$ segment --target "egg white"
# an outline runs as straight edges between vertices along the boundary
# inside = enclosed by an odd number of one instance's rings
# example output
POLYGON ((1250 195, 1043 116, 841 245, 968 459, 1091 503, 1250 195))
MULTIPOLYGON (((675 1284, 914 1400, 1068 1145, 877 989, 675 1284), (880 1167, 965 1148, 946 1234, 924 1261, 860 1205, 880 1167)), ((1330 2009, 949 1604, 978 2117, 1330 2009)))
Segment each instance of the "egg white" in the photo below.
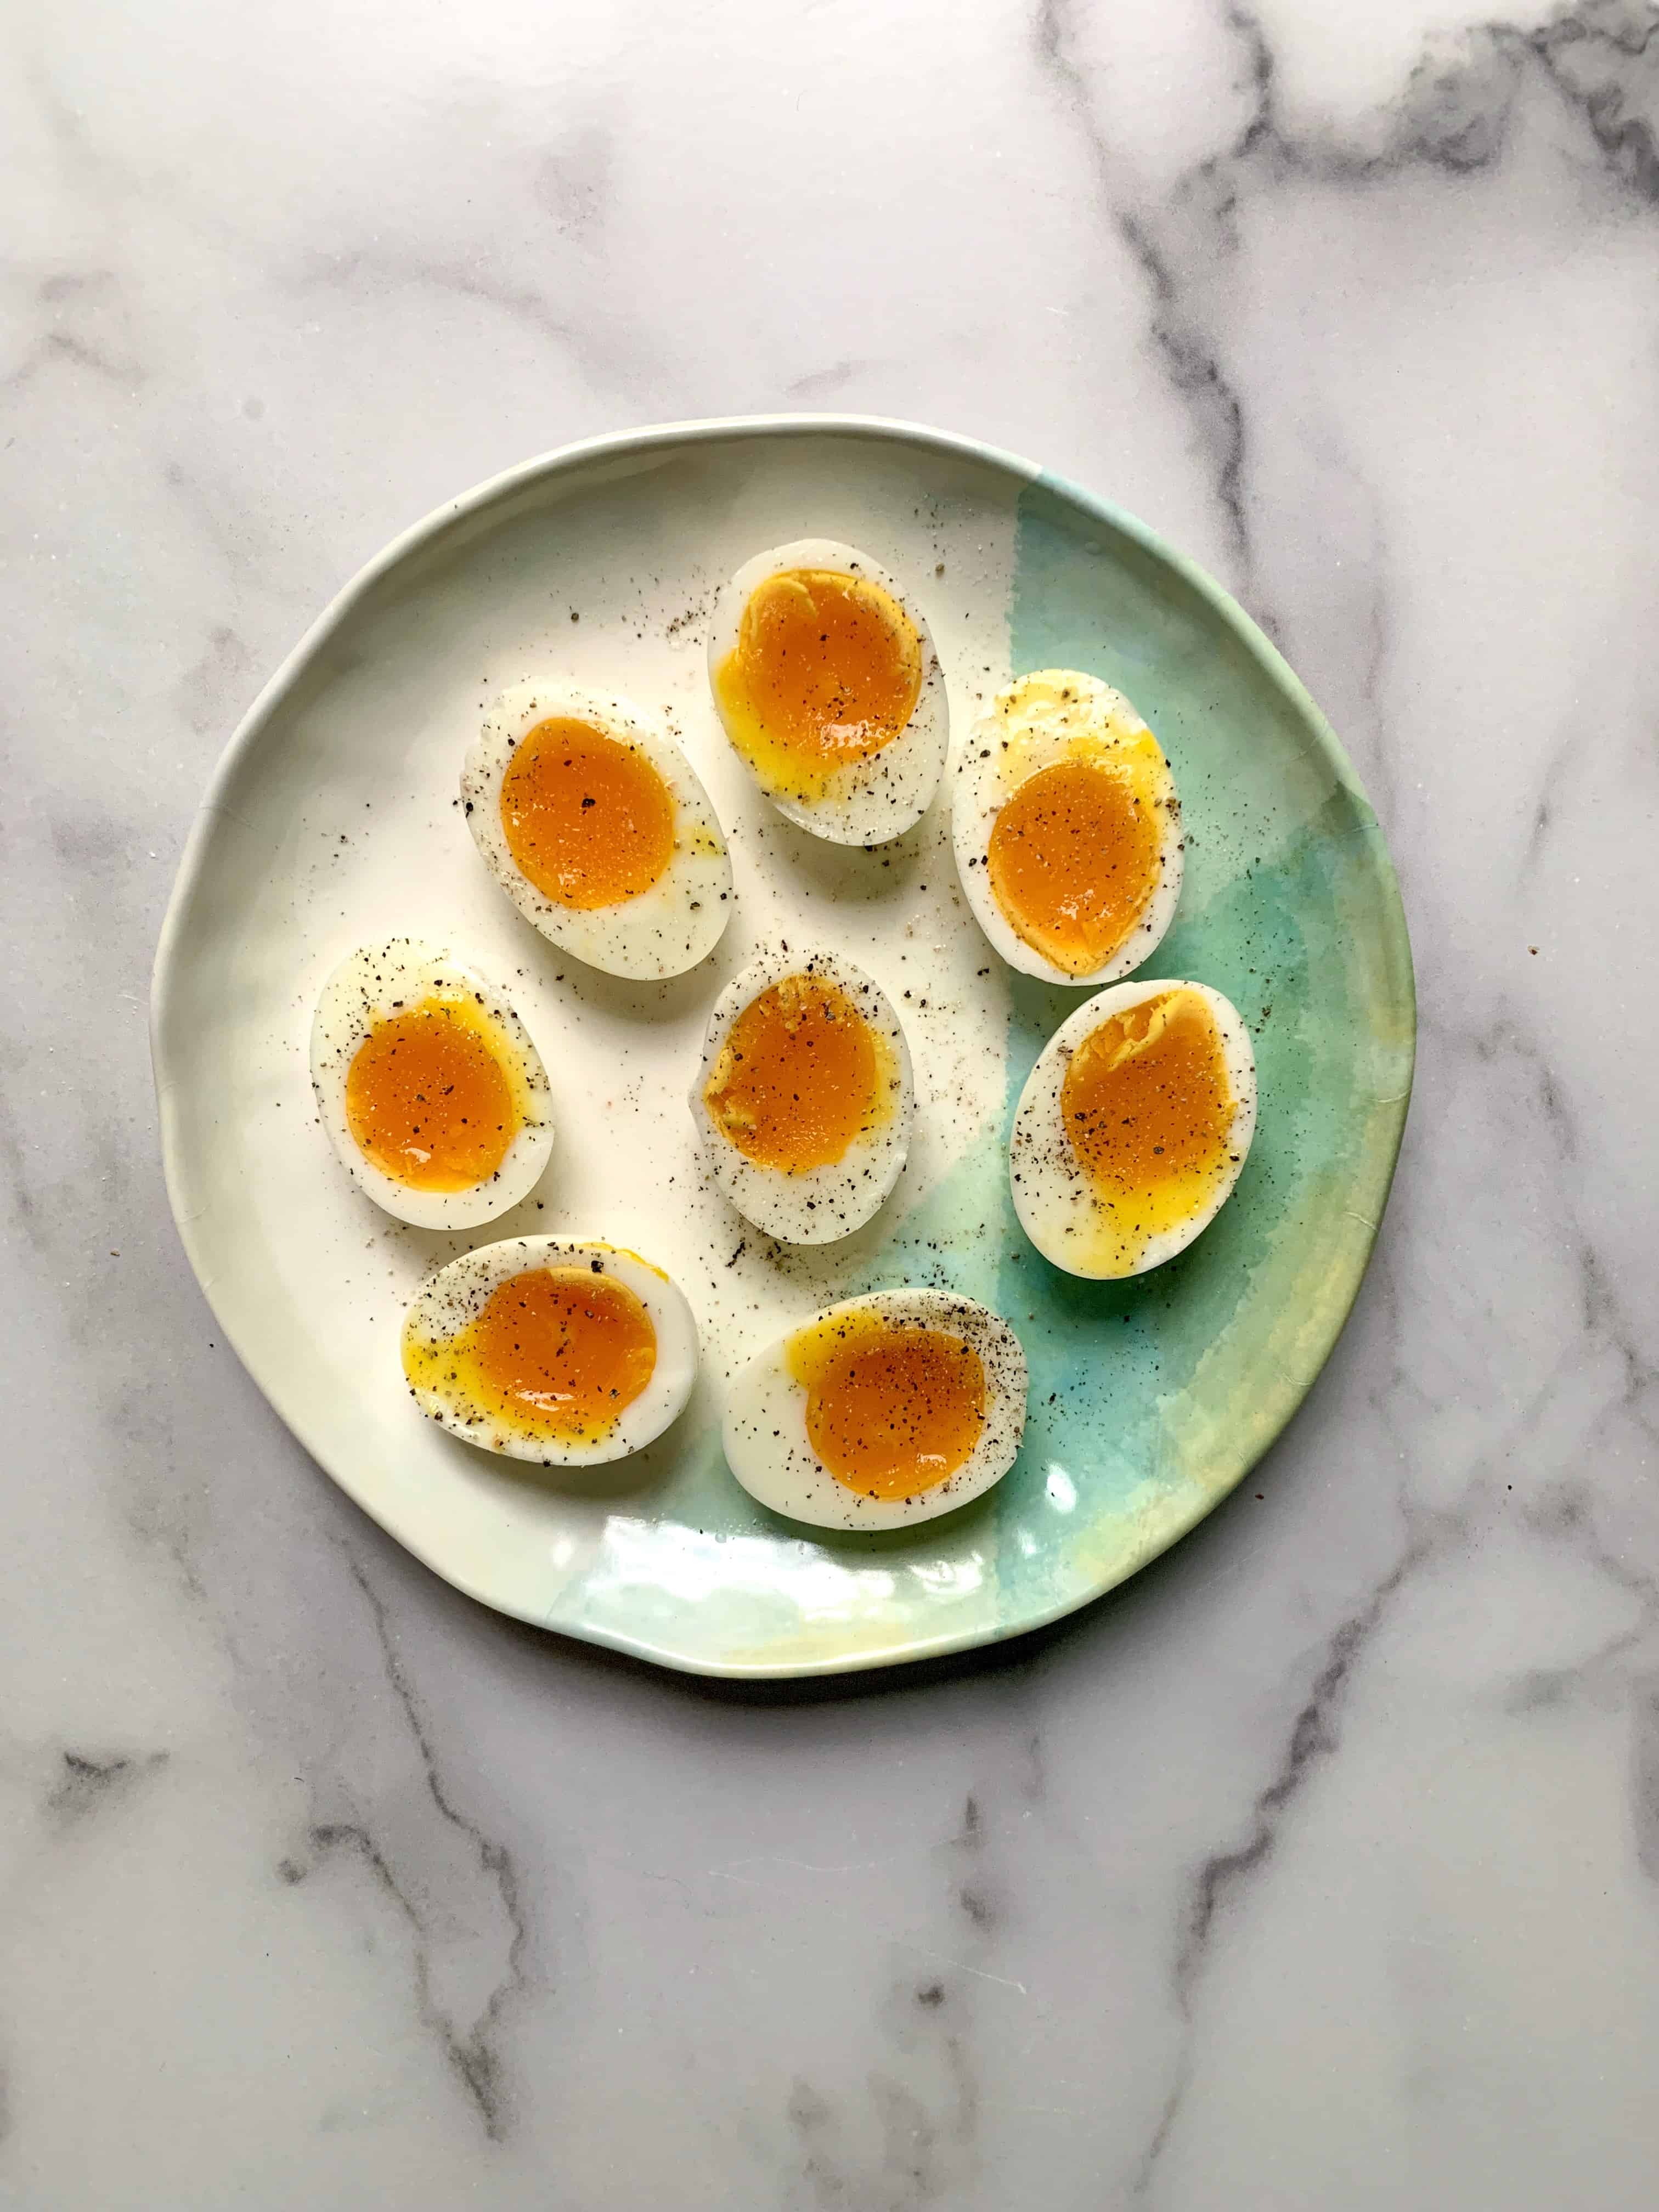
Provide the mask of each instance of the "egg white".
POLYGON ((744 609, 752 592, 769 576, 794 568, 817 568, 864 579, 880 587, 900 606, 917 633, 921 648, 921 682, 916 704, 904 729, 868 760, 848 763, 838 771, 822 798, 811 800, 767 791, 764 795, 782 816, 803 830, 827 842, 865 847, 887 842, 913 826, 930 805, 944 769, 950 734, 945 684, 927 623, 914 599, 878 562, 854 547, 826 538, 804 538, 761 552, 743 565, 719 594, 707 642, 709 682, 716 713, 726 722, 714 673, 736 647, 744 609))
POLYGON ((1200 983, 1167 978, 1125 983, 1102 992, 1082 1006, 1055 1032, 1033 1066, 1017 1106, 1010 1139, 1011 1186, 1015 1209, 1025 1233, 1048 1260, 1069 1273, 1095 1279, 1120 1279, 1146 1273, 1184 1250, 1212 1222, 1235 1188, 1252 1143, 1257 1109, 1257 1078, 1248 1030, 1236 1007, 1223 994, 1200 983), (1066 1131, 1060 1098, 1066 1073, 1075 1051, 1101 1023, 1166 991, 1194 991, 1205 1000, 1215 1020, 1236 1109, 1229 1140, 1231 1160, 1227 1175, 1205 1202, 1183 1221, 1152 1237, 1133 1267, 1104 1271, 1079 1260, 1094 1241, 1102 1212, 1066 1131))
POLYGON ((1179 799, 1166 763, 1156 806, 1159 820, 1159 877, 1152 896, 1130 935, 1108 961, 1087 974, 1073 974, 1055 965, 1018 933, 994 897, 988 864, 989 839, 998 815, 1011 797, 1034 774, 1060 763, 1078 744, 1152 734, 1128 699, 1100 680, 1074 670, 1045 670, 1018 679, 999 695, 992 711, 973 727, 955 769, 951 815, 952 845, 960 881, 975 919, 1000 957, 1018 971, 1067 987, 1097 989, 1132 972, 1152 953, 1172 922, 1183 878, 1184 847, 1179 799))
POLYGON ((540 1178, 555 1142, 550 1089, 542 1059, 507 995, 468 965, 422 940, 406 938, 356 949, 332 970, 319 995, 309 1041, 311 1073, 320 1121, 341 1161, 367 1195, 387 1212, 412 1225, 431 1229, 465 1229, 493 1219, 524 1198, 540 1178), (470 998, 487 1024, 499 1059, 509 1068, 524 1121, 496 1172, 479 1183, 455 1192, 423 1192, 387 1176, 363 1155, 351 1133, 346 1103, 348 1074, 357 1050, 375 1027, 431 996, 470 998))
POLYGON ((724 989, 710 1013, 702 1055, 689 1101, 705 1163, 714 1182, 741 1214, 765 1233, 785 1243, 817 1245, 847 1236, 872 1218, 894 1188, 907 1158, 915 1110, 913 1070, 905 1036, 890 1001, 870 976, 841 957, 821 950, 805 954, 781 951, 761 957, 724 989), (891 1111, 872 1130, 855 1139, 842 1158, 793 1175, 750 1159, 735 1146, 712 1118, 703 1096, 734 1024, 750 1004, 769 987, 793 975, 814 977, 836 986, 852 1000, 887 1049, 891 1111))
POLYGON ((626 978, 658 979, 681 974, 705 957, 717 944, 732 910, 731 864, 723 832, 703 785, 680 748, 655 718, 629 701, 555 679, 512 688, 495 701, 467 754, 460 782, 466 822, 487 867, 526 920, 559 947, 596 969, 626 978), (540 722, 553 718, 577 720, 639 752, 667 785, 676 808, 675 844, 669 865, 658 882, 635 897, 586 911, 571 908, 547 898, 520 870, 507 842, 500 812, 502 781, 516 747, 540 722))
POLYGON ((550 1237, 509 1238, 476 1249, 449 1263, 429 1279, 407 1311, 403 1339, 439 1347, 466 1328, 499 1285, 529 1270, 574 1266, 608 1274, 635 1293, 648 1313, 656 1337, 656 1365, 645 1389, 622 1412, 610 1433, 592 1442, 563 1442, 518 1431, 455 1391, 408 1385, 422 1412, 464 1441, 501 1455, 549 1465, 599 1464, 639 1451, 664 1431, 684 1409, 695 1383, 699 1361, 698 1334, 691 1307, 667 1273, 634 1252, 601 1242, 550 1237))
POLYGON ((1028 1370, 1022 1346, 1008 1322, 978 1302, 938 1289, 907 1287, 842 1301, 776 1340, 738 1374, 729 1391, 722 1431, 726 1460, 739 1483, 763 1505, 799 1521, 826 1528, 868 1530, 913 1525, 955 1510, 994 1486, 1011 1468, 1019 1449, 1026 1416, 1028 1370), (788 1346, 793 1334, 830 1317, 876 1312, 908 1327, 945 1330, 970 1344, 982 1363, 988 1397, 984 1424, 972 1454, 961 1469, 934 1487, 908 1499, 876 1499, 850 1490, 828 1470, 812 1447, 806 1426, 808 1390, 789 1372, 788 1346))

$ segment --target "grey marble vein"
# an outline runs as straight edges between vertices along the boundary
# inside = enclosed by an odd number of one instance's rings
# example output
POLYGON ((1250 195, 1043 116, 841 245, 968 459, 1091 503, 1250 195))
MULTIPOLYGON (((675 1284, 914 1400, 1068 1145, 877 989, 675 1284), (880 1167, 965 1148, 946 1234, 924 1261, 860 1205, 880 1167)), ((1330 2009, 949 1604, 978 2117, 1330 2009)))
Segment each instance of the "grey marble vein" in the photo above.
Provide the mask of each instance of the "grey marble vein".
MULTIPOLYGON (((514 2112, 501 2048, 514 1999, 523 1992, 528 1934, 517 1870, 507 1847, 489 1836, 456 1804, 443 1778, 413 1690, 399 1661, 386 1611, 360 1564, 349 1559, 350 1575, 370 1611, 387 1679, 405 1717, 431 1804, 476 1862, 478 1877, 496 1895, 506 1924, 506 1949, 482 2007, 470 2021, 441 1986, 432 1950, 446 1903, 402 1881, 368 1826, 354 1821, 316 1820, 308 1830, 308 1844, 319 1856, 342 1849, 357 1855, 395 1902, 413 1930, 418 2008, 475 2106, 486 2136, 499 2141, 509 2132, 514 2112)), ((283 1878, 291 1883, 305 1873, 295 1861, 283 1861, 283 1878)))
MULTIPOLYGON (((1172 1985, 1176 2004, 1190 2030, 1200 1983, 1213 1942, 1218 1940, 1229 1913, 1237 1906, 1273 1855, 1281 1826, 1322 1763, 1336 1756, 1341 1746, 1340 1723, 1344 1694, 1392 1600, 1431 1553, 1437 1536, 1426 1531, 1414 1538, 1359 1609, 1338 1624, 1326 1642, 1305 1698, 1295 1713, 1275 1772, 1256 1796, 1243 1839, 1206 1856, 1190 1876, 1173 1966, 1172 1985)), ((1131 2183, 1131 2194, 1137 2198, 1148 2195, 1190 2086, 1189 2051, 1184 2051, 1165 2104, 1131 2183)))
MULTIPOLYGON (((1117 208, 1113 220, 1147 280, 1152 304, 1152 337, 1203 436, 1212 459, 1214 493, 1223 512, 1241 586, 1249 597, 1251 562, 1250 533, 1243 501, 1246 432, 1242 399, 1224 373, 1212 337, 1183 306, 1178 259, 1195 242, 1189 237, 1177 243, 1169 216, 1157 225, 1138 211, 1117 208)), ((1112 208, 1121 185, 1106 130, 1094 115, 1090 79, 1073 52, 1073 0, 1042 0, 1035 27, 1037 54, 1061 92, 1067 112, 1085 133, 1104 206, 1112 208)), ((1210 158, 1173 198, 1182 222, 1204 231, 1230 211, 1231 197, 1214 198, 1210 190, 1222 179, 1222 155, 1210 158)), ((1271 63, 1249 19, 1233 14, 1229 20, 1249 34, 1259 106, 1226 158, 1242 159, 1264 128, 1271 88, 1271 63)), ((1252 611, 1263 613, 1252 597, 1252 611)))
POLYGON ((64 1826, 76 1826, 131 1789, 140 1778, 166 1764, 168 1754, 163 1751, 140 1757, 123 1753, 100 1759, 66 1749, 62 1754, 62 1774, 45 1800, 49 1818, 64 1826))

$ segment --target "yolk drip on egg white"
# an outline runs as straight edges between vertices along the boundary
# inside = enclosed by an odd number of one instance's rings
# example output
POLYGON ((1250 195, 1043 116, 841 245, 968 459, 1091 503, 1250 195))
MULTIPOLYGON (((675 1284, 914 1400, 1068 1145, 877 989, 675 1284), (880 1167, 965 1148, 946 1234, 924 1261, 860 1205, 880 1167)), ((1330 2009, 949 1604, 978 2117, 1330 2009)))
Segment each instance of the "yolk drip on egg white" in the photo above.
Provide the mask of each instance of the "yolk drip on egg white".
POLYGON ((1237 1106, 1214 1016, 1199 993, 1180 988, 1141 1002, 1102 1022, 1073 1053, 1061 1086, 1060 1109, 1067 1140, 1102 1212, 1104 1240, 1124 1270, 1134 1266, 1153 1237, 1180 1225, 1210 1200, 1233 1164, 1230 1144, 1237 1106))
POLYGON ((1097 748, 1075 744, 1070 755, 1022 780, 999 811, 989 837, 988 863, 991 894, 1014 933, 1058 969, 1070 975, 1088 975, 1105 966, 1138 924, 1158 883, 1163 831, 1154 803, 1167 772, 1160 748, 1148 732, 1142 738, 1097 748))
POLYGON ((803 975, 787 976, 758 994, 734 1022, 704 1090, 704 1102, 714 1126, 744 1157, 765 1167, 795 1175, 841 1160, 855 1140, 885 1119, 891 1110, 890 1048, 843 989, 827 979, 803 975))
POLYGON ((672 793, 643 752, 579 720, 557 716, 538 723, 518 744, 501 782, 501 828, 515 865, 544 897, 568 909, 586 911, 629 902, 653 888, 667 871, 675 846, 676 811, 672 793))
POLYGON ((878 1311, 842 1311, 825 1317, 790 1338, 786 1352, 790 1373, 808 1394, 805 1416, 808 1437, 821 1463, 843 1487, 877 1500, 902 1499, 934 1489, 964 1466, 976 1448, 984 1424, 988 1396, 983 1364, 975 1347, 945 1329, 904 1325, 878 1311))
POLYGON ((375 1024, 355 1053, 346 1079, 346 1114, 351 1135, 364 1157, 389 1177, 417 1191, 453 1192, 469 1188, 496 1173, 526 1120, 519 1073, 501 1056, 492 1027, 471 999, 433 996, 375 1024))
POLYGON ((403 1362, 410 1382, 420 1389, 434 1389, 520 1433, 567 1443, 598 1443, 611 1431, 623 1412, 648 1386, 657 1364, 657 1338, 649 1312, 637 1293, 614 1276, 575 1266, 529 1269, 497 1285, 471 1322, 454 1336, 436 1344, 405 1337, 403 1362))
POLYGON ((715 672, 714 679, 730 732, 766 791, 804 802, 823 799, 840 769, 874 757, 903 731, 915 709, 922 681, 923 648, 916 629, 898 603, 872 580, 831 569, 795 568, 770 575, 751 592, 744 608, 736 644, 715 672))

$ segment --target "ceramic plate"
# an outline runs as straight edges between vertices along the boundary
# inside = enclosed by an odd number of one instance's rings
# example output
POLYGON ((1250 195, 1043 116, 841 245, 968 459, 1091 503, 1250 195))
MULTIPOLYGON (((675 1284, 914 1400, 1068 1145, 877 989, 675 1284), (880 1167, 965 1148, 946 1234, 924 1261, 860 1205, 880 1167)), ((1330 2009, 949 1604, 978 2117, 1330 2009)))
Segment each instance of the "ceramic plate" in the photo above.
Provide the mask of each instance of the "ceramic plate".
POLYGON ((887 1663, 1005 1638, 1079 1607, 1159 1553, 1226 1495, 1286 1422, 1327 1356, 1352 1302, 1389 1188, 1411 1084, 1415 1017, 1409 951, 1394 872, 1371 810, 1336 738, 1275 650, 1217 586, 1127 515, 1026 463, 940 433, 817 416, 678 426, 580 445, 512 471, 418 524, 349 586, 271 681, 230 744, 191 836, 157 956, 153 1044, 168 1190, 186 1250, 223 1330, 280 1414, 335 1480, 403 1544, 457 1586, 507 1613, 679 1668, 727 1675, 799 1675, 887 1663), (942 799, 910 836, 875 853, 824 847, 785 825, 754 793, 713 717, 703 669, 711 591, 756 550, 811 532, 864 548, 912 588, 933 628, 957 735, 1011 674, 1057 664, 1092 671, 1128 693, 1156 729, 1178 778, 1190 843, 1178 917, 1150 970, 1214 984, 1247 1014, 1260 1069, 1260 1128, 1238 1190, 1213 1226, 1174 1263, 1127 1285, 1090 1285, 1054 1272, 1024 1241, 1012 1212, 1004 1152, 1011 1109, 1036 1054, 1079 995, 1012 976, 988 951, 956 889, 942 799), (459 762, 485 702, 505 684, 555 672, 665 709, 726 823, 738 879, 735 917, 714 957, 668 985, 623 984, 561 956, 523 921, 483 871, 456 802, 459 762), (729 1369, 795 1319, 836 1298, 905 1282, 939 1283, 986 1301, 1016 1324, 1032 1366, 1031 1417, 1018 1466, 988 1498, 911 1532, 838 1537, 788 1523, 753 1504, 723 1465, 717 1408, 729 1369), (491 1459, 423 1420, 404 1390, 398 1350, 403 1308, 432 1267, 470 1245, 527 1231, 588 1234, 635 1247, 673 1273, 698 1312, 704 1376, 676 1428, 635 1460, 577 1477, 491 1459), (553 1164, 533 1196, 489 1227, 459 1237, 400 1227, 358 1194, 316 1122, 307 1069, 307 1027, 320 981, 353 944, 408 933, 448 944, 510 990, 553 1075, 559 1134, 553 1164), (905 1175, 877 1221, 841 1246, 784 1255, 744 1225, 699 1175, 685 1097, 708 1007, 731 974, 776 939, 832 945, 876 975, 905 1020, 918 1078, 918 1134, 905 1175))

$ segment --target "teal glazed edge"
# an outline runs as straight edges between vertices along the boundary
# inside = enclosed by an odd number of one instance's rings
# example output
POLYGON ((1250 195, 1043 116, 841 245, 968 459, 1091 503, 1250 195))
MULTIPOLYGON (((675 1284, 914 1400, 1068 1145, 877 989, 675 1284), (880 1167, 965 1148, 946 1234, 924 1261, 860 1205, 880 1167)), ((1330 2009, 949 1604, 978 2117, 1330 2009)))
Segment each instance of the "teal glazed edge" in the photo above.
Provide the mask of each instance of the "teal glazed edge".
MULTIPOLYGON (((1074 1571, 1038 1610, 1019 1610, 1018 1629, 1042 1625, 1118 1585, 1186 1534, 1238 1484, 1282 1432, 1325 1363, 1353 1307, 1391 1188, 1407 1114, 1415 1063, 1416 996, 1408 931, 1395 872, 1368 794, 1334 731, 1270 640, 1211 576, 1139 522, 1060 477, 1042 474, 1020 495, 1010 654, 1016 676, 1045 665, 1080 665, 1129 691, 1165 738, 1182 787, 1178 720, 1165 732, 1157 701, 1101 648, 1091 614, 1082 641, 1054 619, 1044 555, 1060 541, 1072 564, 1094 550, 1079 518, 1138 550, 1151 572, 1176 577, 1198 608, 1223 622, 1237 649, 1292 720, 1315 774, 1329 780, 1318 810, 1274 853, 1239 860, 1231 881, 1206 883, 1205 860, 1191 863, 1175 927, 1138 975, 1191 975, 1227 989, 1249 1017, 1237 983, 1202 951, 1212 914, 1230 938, 1241 927, 1232 910, 1279 874, 1293 882, 1288 910, 1293 933, 1322 894, 1365 910, 1370 938, 1346 941, 1334 924, 1302 1025, 1313 1027, 1334 980, 1344 983, 1342 1005, 1325 1024, 1340 1055, 1346 1025, 1354 1067, 1352 1127, 1338 1108, 1322 1133, 1314 1103, 1273 1078, 1283 1030, 1256 1036, 1264 1116, 1238 1192, 1203 1238, 1167 1267, 1123 1285, 1082 1285, 1042 1261, 1015 1232, 994 1304, 1024 1322, 1032 1358, 1032 1425, 1022 1458, 1043 1455, 1050 1384, 1059 1379, 1094 1417, 1092 1443, 1108 1465, 1117 1460, 1121 1495, 1096 1512, 1119 1540, 1079 1547, 1074 1571), (1300 1323, 1236 1382, 1224 1419, 1182 1430, 1181 1398, 1215 1360, 1261 1273, 1287 1243, 1318 1255, 1300 1323), (1126 1330, 1106 1377, 1100 1374, 1101 1324, 1110 1316, 1126 1330), (1182 1305, 1216 1328, 1217 1340, 1179 1341, 1182 1305), (1261 1191, 1263 1155, 1290 1152, 1271 1196, 1261 1191), (1288 1179, 1292 1206, 1307 1201, 1310 1226, 1274 1211, 1288 1179), (1328 1198, 1343 1204, 1321 1216, 1317 1170, 1328 1164, 1328 1198), (1121 1370, 1141 1354, 1138 1382, 1121 1388, 1121 1370), (1220 1277, 1231 1268, 1237 1286, 1230 1316, 1220 1277), (1137 1418, 1160 1398, 1158 1419, 1137 1418), (1295 1182, 1307 1149, 1305 1188, 1295 1182)), ((1036 1052, 1084 996, 1016 979, 1009 1040, 1005 1132, 1036 1052)), ((1049 1483, 1077 1475, 1051 1458, 1049 1483)), ((1210 824, 1194 843, 1224 844, 1210 824)))

